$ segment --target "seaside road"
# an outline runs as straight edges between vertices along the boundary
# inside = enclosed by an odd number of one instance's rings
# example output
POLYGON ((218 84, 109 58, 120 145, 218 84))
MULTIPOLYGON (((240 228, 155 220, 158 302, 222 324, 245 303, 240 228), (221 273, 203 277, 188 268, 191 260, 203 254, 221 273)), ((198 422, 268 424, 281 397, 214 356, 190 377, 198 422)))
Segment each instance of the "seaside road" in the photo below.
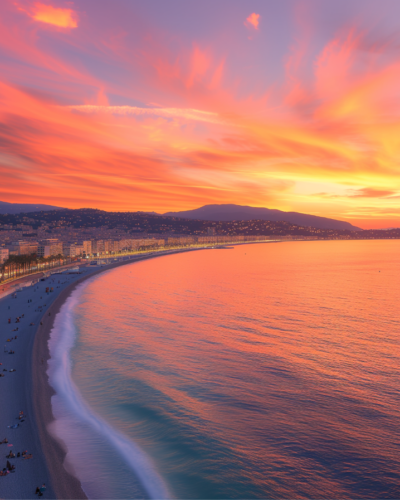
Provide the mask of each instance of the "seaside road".
MULTIPOLYGON (((15 466, 15 471, 0 478, 0 499, 15 498, 35 498, 35 488, 45 483, 47 487, 42 498, 55 498, 44 454, 36 428, 32 397, 32 351, 35 334, 42 318, 59 293, 71 284, 84 276, 99 270, 97 266, 81 268, 82 274, 55 274, 45 280, 24 288, 15 294, 4 297, 0 301, 0 364, 0 374, 4 375, 0 380, 0 441, 7 437, 8 444, 0 444, 0 471, 6 466, 7 456, 11 450, 16 454, 25 450, 34 456, 30 459, 18 458, 10 458, 9 462, 15 466), (53 287, 54 291, 46 294, 45 287, 53 287), (24 417, 19 421, 19 411, 23 411, 24 417), (8 427, 18 424, 17 428, 8 427), (7 322, 11 317, 11 323, 7 322), (15 321, 19 317, 19 322, 15 321)), ((47 361, 46 359, 40 368, 46 371, 47 361)))

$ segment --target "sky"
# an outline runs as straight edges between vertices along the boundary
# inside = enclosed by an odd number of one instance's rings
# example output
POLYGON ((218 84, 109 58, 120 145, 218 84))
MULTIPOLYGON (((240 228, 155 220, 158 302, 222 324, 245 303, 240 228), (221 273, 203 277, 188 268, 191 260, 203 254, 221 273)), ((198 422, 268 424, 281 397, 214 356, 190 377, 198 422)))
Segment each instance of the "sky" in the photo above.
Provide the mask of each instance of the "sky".
POLYGON ((15 203, 44 203, 71 208, 91 207, 111 211, 183 211, 214 203, 233 203, 307 213, 344 220, 363 228, 400 227, 400 1, 394 0, 279 1, 273 0, 204 0, 195 3, 184 0, 47 1, 1 0, 0 7, 0 200, 15 203))

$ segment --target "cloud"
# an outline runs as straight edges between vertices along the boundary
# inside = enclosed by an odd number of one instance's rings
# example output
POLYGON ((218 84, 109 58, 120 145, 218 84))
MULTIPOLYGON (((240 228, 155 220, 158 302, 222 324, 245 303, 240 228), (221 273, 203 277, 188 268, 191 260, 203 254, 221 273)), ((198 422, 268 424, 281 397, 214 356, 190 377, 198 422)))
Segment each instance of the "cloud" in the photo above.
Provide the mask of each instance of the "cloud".
POLYGON ((340 194, 336 194, 324 192, 314 193, 309 196, 313 196, 323 198, 329 198, 333 199, 338 198, 385 198, 389 200, 396 199, 400 197, 397 193, 397 191, 386 189, 364 188, 358 189, 347 189, 345 193, 340 194))
POLYGON ((384 190, 372 188, 360 188, 362 189, 348 190, 349 194, 350 192, 349 196, 354 197, 378 198, 384 197, 388 197, 388 196, 397 194, 397 192, 392 190, 384 190))
POLYGON ((76 28, 78 25, 78 20, 77 13, 71 9, 54 7, 52 5, 48 5, 40 3, 36 3, 34 7, 34 11, 31 17, 37 21, 64 28, 76 28))
POLYGON ((222 120, 218 116, 218 114, 194 109, 164 108, 143 108, 131 106, 107 106, 85 105, 72 105, 65 108, 85 113, 101 113, 126 116, 130 115, 137 116, 158 116, 166 118, 181 118, 190 120, 201 121, 212 123, 222 123, 222 120))
MULTIPOLYGON (((177 34, 153 28, 140 18, 121 11, 123 2, 117 2, 111 11, 105 9, 106 24, 88 4, 84 30, 74 30, 74 36, 65 36, 64 30, 81 24, 70 4, 61 10, 48 4, 53 0, 31 1, 15 0, 31 10, 15 9, 15 3, 0 2, 0 30, 4 36, 0 37, 0 167, 1 188, 11 202, 36 193, 36 202, 45 197, 49 203, 73 207, 85 205, 113 209, 144 209, 164 211, 209 203, 269 204, 278 209, 302 211, 337 218, 345 212, 347 219, 354 217, 357 207, 365 200, 376 209, 398 207, 400 138, 400 65, 394 43, 389 51, 384 43, 367 40, 362 32, 347 28, 313 45, 305 33, 283 48, 277 67, 267 64, 268 71, 259 71, 258 54, 238 35, 235 25, 228 45, 213 39, 201 44, 177 34), (42 27, 63 27, 48 30, 43 37, 42 27)), ((260 15, 253 13, 246 21, 249 37, 258 36, 260 15)))
POLYGON ((253 13, 249 15, 249 16, 244 23, 247 28, 258 30, 260 14, 253 13))

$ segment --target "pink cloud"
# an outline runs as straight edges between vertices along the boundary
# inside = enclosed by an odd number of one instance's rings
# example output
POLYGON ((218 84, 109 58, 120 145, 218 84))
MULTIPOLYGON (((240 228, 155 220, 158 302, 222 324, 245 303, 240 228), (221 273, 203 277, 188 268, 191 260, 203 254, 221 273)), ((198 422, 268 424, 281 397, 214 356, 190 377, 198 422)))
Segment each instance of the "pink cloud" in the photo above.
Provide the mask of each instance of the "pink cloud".
POLYGON ((255 13, 251 13, 248 18, 246 18, 245 24, 248 28, 258 30, 259 25, 259 21, 260 15, 255 13))

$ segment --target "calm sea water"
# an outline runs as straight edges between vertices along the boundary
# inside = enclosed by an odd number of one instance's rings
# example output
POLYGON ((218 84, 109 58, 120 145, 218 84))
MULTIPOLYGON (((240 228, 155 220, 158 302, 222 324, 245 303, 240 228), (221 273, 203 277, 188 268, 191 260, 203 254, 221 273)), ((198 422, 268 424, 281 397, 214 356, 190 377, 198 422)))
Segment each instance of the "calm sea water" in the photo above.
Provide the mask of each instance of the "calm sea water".
POLYGON ((254 498, 289 499, 367 498, 372 499, 400 498, 400 311, 400 241, 319 241, 248 245, 222 250, 206 250, 148 260, 111 270, 82 284, 60 312, 52 334, 50 380, 58 392, 52 402, 57 419, 53 430, 68 446, 68 465, 80 479, 89 498, 168 498, 193 499, 254 498))

